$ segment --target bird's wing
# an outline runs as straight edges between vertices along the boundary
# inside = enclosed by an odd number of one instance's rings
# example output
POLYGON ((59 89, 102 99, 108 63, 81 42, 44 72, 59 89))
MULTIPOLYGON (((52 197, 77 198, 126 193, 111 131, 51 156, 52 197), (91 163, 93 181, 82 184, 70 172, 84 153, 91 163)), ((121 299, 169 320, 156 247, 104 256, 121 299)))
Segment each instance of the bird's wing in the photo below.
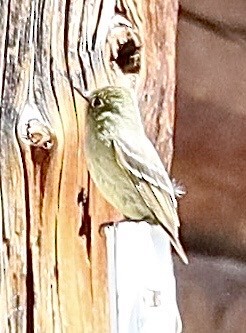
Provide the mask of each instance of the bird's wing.
POLYGON ((176 208, 176 201, 171 181, 162 164, 157 153, 151 143, 146 141, 146 148, 148 148, 144 154, 140 152, 134 152, 134 149, 124 142, 119 140, 113 142, 116 159, 119 166, 125 170, 141 196, 143 200, 157 220, 168 234, 173 245, 183 260, 187 263, 187 258, 178 239, 179 220, 176 208))

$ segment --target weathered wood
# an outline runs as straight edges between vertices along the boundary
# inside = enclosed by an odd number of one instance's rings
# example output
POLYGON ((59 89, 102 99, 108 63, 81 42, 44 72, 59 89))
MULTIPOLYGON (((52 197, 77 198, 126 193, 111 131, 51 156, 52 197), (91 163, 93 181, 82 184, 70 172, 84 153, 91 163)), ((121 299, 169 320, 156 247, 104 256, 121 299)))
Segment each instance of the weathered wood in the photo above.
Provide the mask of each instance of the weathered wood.
POLYGON ((83 154, 83 116, 85 102, 75 89, 83 91, 110 84, 124 85, 135 89, 139 97, 148 132, 162 154, 164 161, 170 165, 172 150, 172 143, 174 82, 175 34, 177 11, 177 0, 138 1, 71 1, 14 0, 0 2, 0 64, 1 112, 0 135, 1 163, 0 171, 1 181, 1 257, 0 264, 1 330, 8 332, 109 332, 109 311, 107 299, 107 270, 104 238, 98 234, 99 223, 119 218, 117 214, 101 197, 88 177, 83 154))

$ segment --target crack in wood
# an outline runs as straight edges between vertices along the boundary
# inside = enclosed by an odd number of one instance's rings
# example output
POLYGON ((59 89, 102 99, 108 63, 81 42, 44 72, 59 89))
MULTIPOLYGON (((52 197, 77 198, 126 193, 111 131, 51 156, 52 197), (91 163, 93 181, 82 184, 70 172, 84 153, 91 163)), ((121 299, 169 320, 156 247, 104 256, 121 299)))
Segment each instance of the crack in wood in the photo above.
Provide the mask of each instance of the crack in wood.
POLYGON ((29 186, 28 181, 29 177, 28 176, 28 172, 25 163, 25 156, 21 152, 22 159, 24 178, 24 184, 26 212, 26 304, 26 322, 27 328, 26 326, 27 333, 34 332, 34 306, 35 302, 34 293, 34 284, 33 265, 33 261, 31 241, 31 222, 30 207, 29 186))
POLYGON ((99 24, 101 17, 102 13, 103 5, 104 0, 101 0, 100 3, 98 11, 98 13, 96 27, 96 28, 92 36, 92 48, 91 46, 92 51, 95 51, 96 42, 98 30, 99 28, 99 24))
POLYGON ((89 208, 90 202, 89 203, 90 195, 90 178, 88 175, 87 192, 85 188, 82 188, 78 195, 78 204, 82 203, 83 209, 82 220, 82 224, 79 230, 79 236, 83 237, 84 236, 86 240, 86 246, 88 258, 90 261, 91 259, 91 216, 89 212, 89 208))

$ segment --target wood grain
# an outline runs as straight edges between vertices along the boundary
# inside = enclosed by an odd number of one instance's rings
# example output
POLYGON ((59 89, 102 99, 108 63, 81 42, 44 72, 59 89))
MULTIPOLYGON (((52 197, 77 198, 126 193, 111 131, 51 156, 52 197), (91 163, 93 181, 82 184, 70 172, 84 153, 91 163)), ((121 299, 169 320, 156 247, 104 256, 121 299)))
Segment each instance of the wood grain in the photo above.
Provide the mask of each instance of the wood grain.
POLYGON ((77 91, 91 90, 107 85, 122 85, 135 89, 141 101, 141 107, 149 134, 162 154, 163 160, 170 165, 172 150, 174 78, 175 39, 177 8, 177 0, 138 1, 113 0, 75 1, 14 0, 0 2, 0 66, 1 110, 0 135, 1 163, 0 168, 1 188, 0 289, 1 304, 0 308, 1 330, 8 332, 109 332, 109 313, 107 297, 107 287, 105 241, 98 233, 100 223, 120 217, 100 196, 88 176, 83 153, 83 127, 85 102, 77 91))

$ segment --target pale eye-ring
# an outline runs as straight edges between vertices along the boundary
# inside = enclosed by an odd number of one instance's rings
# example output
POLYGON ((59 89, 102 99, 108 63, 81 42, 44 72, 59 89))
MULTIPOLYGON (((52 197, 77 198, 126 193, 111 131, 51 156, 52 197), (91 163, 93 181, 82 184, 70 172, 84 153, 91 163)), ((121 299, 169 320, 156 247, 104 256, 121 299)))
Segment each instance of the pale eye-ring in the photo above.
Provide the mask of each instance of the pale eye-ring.
POLYGON ((96 96, 97 97, 92 98, 91 103, 90 103, 93 108, 99 108, 103 106, 104 106, 104 102, 103 101, 100 97, 96 96))

